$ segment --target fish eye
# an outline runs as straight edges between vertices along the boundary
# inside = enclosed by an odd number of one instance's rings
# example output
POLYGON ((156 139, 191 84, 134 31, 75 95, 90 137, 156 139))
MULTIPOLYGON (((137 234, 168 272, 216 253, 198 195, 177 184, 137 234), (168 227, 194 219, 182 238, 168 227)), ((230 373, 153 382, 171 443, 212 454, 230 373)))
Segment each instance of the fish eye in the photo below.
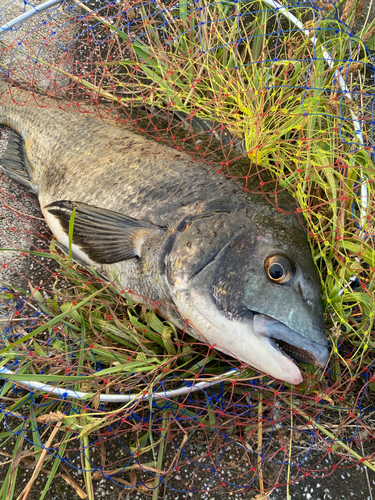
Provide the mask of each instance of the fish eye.
POLYGON ((281 255, 273 255, 266 258, 265 263, 265 270, 268 277, 272 282, 280 284, 285 284, 291 281, 295 273, 295 267, 291 261, 287 258, 281 255))

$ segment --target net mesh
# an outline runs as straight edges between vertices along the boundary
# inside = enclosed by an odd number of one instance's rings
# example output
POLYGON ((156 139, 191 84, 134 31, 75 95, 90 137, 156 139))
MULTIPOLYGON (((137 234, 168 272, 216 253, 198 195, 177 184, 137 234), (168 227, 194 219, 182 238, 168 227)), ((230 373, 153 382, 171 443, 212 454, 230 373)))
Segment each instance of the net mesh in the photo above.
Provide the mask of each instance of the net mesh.
MULTIPOLYGON (((0 101, 16 100, 20 106, 46 106, 72 110, 124 127, 131 126, 210 165, 220 175, 230 177, 245 190, 260 192, 277 208, 280 194, 287 191, 297 199, 301 223, 307 228, 321 283, 332 356, 324 373, 311 367, 305 369, 303 382, 298 388, 267 378, 180 332, 158 316, 158 305, 150 301, 150 311, 139 305, 134 293, 74 265, 56 250, 34 197, 2 175, 0 189, 2 251, 2 366, 18 375, 5 375, 1 390, 2 444, 14 443, 28 451, 15 461, 28 464, 46 454, 40 465, 53 478, 60 463, 67 472, 60 475, 80 494, 101 479, 109 480, 117 492, 173 494, 203 491, 239 492, 249 490, 265 494, 310 475, 318 478, 361 463, 373 469, 373 418, 375 383, 373 360, 374 273, 375 269, 373 177, 374 141, 374 27, 355 29, 361 5, 348 1, 343 8, 334 2, 309 4, 289 2, 277 6, 258 1, 204 2, 68 1, 43 9, 28 2, 0 3, 0 69, 13 85, 0 101), (145 396, 122 403, 103 401, 108 394, 145 396), (224 374, 221 383, 194 391, 196 383, 224 374), (24 379, 47 385, 45 392, 19 384, 24 379), (12 19, 34 8, 34 16, 11 26, 12 19), (85 484, 68 476, 71 470, 83 471, 85 484), (26 100, 19 101, 14 86, 28 90, 26 100), (68 390, 87 393, 88 397, 68 398, 68 390), (184 388, 182 396, 170 397, 168 390, 184 388), (237 369, 236 377, 226 375, 231 368, 237 369), (164 393, 160 399, 151 398, 155 392, 164 393)), ((17 488, 14 475, 8 474, 5 484, 17 488)), ((49 482, 44 479, 42 498, 48 493, 49 482)))

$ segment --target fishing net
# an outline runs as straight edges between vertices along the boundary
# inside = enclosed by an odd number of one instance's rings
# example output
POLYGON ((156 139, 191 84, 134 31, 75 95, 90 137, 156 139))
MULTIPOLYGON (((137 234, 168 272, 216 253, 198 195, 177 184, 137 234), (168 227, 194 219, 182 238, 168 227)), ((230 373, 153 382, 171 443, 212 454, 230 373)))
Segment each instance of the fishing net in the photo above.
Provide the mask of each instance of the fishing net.
MULTIPOLYGON (((220 175, 232 178, 243 190, 262 193, 278 210, 281 193, 288 192, 296 198, 300 222, 306 227, 321 282, 331 357, 325 371, 305 366, 303 383, 296 387, 270 379, 180 332, 158 315, 160 305, 150 301, 148 310, 132 291, 74 264, 57 250, 33 196, 2 174, 0 188, 1 266, 2 385, 0 394, 2 426, 0 449, 8 467, 0 494, 23 495, 34 487, 43 498, 50 498, 60 480, 83 499, 101 491, 101 481, 109 481, 115 498, 128 494, 185 499, 187 494, 266 494, 310 476, 318 478, 361 464, 374 471, 373 417, 375 384, 374 357, 374 166, 374 23, 360 22, 362 2, 277 3, 273 1, 174 2, 126 0, 117 2, 73 1, 44 4, 2 0, 0 11, 0 69, 10 84, 0 103, 14 99, 20 106, 57 107, 137 130, 207 163, 220 175), (34 473, 27 483, 17 483, 18 466, 34 467, 34 473), (26 98, 19 99, 15 87, 27 90, 26 98)), ((2 145, 6 148, 7 130, 2 129, 2 145)))

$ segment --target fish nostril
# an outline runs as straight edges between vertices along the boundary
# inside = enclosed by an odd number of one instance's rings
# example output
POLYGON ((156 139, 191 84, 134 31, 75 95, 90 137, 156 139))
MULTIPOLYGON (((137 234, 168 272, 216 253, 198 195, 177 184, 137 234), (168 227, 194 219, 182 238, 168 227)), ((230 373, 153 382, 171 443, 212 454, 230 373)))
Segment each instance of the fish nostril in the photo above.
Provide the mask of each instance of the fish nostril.
POLYGON ((300 283, 298 285, 299 291, 301 295, 307 304, 307 305, 311 307, 313 304, 313 300, 312 300, 310 295, 308 292, 308 287, 304 286, 300 283))

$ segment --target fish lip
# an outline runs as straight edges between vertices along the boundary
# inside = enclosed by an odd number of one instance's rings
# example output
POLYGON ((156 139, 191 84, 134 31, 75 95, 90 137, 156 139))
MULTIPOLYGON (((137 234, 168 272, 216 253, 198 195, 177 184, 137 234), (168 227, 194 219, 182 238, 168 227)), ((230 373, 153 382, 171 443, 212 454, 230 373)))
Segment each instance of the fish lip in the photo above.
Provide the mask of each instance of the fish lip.
POLYGON ((288 383, 295 385, 299 385, 303 380, 302 374, 297 362, 280 349, 272 338, 273 337, 263 337, 263 338, 269 352, 275 360, 275 353, 277 356, 281 354, 283 362, 282 366, 280 359, 277 360, 279 367, 283 369, 284 372, 282 377, 278 376, 274 374, 269 375, 277 380, 282 380, 288 383))
POLYGON ((273 346, 285 356, 294 361, 298 361, 307 362, 316 365, 321 368, 325 367, 329 357, 329 353, 327 344, 321 344, 307 339, 299 333, 291 329, 284 324, 268 316, 254 312, 253 325, 254 332, 258 335, 269 338, 272 342, 273 346), (280 346, 277 345, 276 341, 279 341, 280 346))

